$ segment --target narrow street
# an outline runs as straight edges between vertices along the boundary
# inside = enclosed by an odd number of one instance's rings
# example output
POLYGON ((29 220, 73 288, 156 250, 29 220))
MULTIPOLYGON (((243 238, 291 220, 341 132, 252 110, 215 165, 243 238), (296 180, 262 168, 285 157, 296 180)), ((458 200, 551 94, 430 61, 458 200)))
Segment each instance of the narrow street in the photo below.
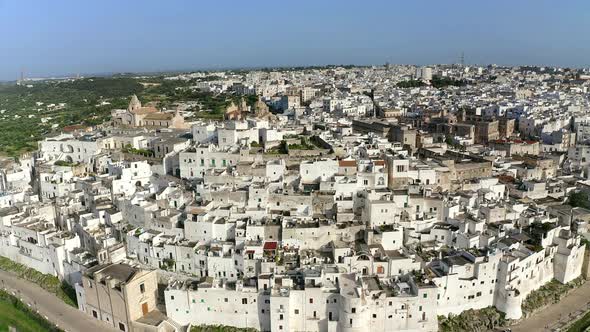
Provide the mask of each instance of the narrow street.
POLYGON ((576 320, 583 315, 586 311, 590 310, 590 282, 586 282, 584 285, 573 291, 559 302, 552 305, 537 313, 518 324, 511 327, 512 331, 517 332, 544 331, 554 331, 558 328, 562 327, 569 322, 576 320))
POLYGON ((39 312, 39 314, 55 324, 60 328, 69 332, 101 332, 118 331, 92 318, 75 308, 66 304, 54 295, 46 291, 37 285, 17 277, 10 273, 0 270, 0 286, 7 291, 20 299, 25 303, 30 305, 30 307, 39 312))

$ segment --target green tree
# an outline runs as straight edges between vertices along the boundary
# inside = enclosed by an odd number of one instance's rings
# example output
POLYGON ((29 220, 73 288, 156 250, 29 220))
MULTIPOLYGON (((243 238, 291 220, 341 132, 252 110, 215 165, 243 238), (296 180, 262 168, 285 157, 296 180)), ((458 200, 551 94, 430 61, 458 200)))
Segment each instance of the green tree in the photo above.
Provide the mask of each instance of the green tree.
POLYGON ((573 207, 582 207, 588 209, 590 209, 590 202, 587 193, 583 192, 574 192, 569 195, 569 205, 573 207))

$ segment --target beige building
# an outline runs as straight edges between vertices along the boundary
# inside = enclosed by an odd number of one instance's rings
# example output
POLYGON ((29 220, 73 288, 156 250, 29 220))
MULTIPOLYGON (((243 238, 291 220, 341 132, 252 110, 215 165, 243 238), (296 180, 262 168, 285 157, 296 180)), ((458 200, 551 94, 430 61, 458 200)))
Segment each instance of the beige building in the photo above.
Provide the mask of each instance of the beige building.
POLYGON ((490 147, 496 150, 500 151, 504 151, 505 155, 509 157, 515 155, 520 155, 522 156, 527 155, 538 156, 540 152, 540 146, 539 142, 535 141, 513 140, 495 140, 490 142, 490 147))
POLYGON ((78 284, 77 291, 79 308, 89 315, 106 323, 111 326, 122 331, 137 331, 133 327, 136 321, 151 315, 156 311, 157 285, 157 278, 156 271, 144 270, 125 264, 110 264, 106 265, 99 265, 88 269, 82 278, 82 288, 78 284))
POLYGON ((144 107, 138 99, 134 94, 126 110, 114 110, 110 113, 114 124, 122 126, 133 127, 164 128, 175 128, 179 129, 186 128, 183 116, 177 111, 173 113, 169 112, 162 112, 152 106, 148 106, 144 107))

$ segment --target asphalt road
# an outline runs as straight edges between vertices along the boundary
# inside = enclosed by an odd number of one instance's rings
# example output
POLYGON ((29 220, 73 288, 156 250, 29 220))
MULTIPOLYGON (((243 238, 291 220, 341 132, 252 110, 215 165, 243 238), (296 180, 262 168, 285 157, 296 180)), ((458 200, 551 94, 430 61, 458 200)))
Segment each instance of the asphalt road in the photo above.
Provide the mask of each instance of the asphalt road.
POLYGON ((42 316, 55 324, 60 328, 68 332, 111 332, 118 331, 104 323, 97 321, 76 308, 66 304, 54 295, 46 291, 40 287, 32 283, 17 277, 10 273, 0 270, 0 286, 9 292, 21 299, 24 303, 28 304, 42 316))

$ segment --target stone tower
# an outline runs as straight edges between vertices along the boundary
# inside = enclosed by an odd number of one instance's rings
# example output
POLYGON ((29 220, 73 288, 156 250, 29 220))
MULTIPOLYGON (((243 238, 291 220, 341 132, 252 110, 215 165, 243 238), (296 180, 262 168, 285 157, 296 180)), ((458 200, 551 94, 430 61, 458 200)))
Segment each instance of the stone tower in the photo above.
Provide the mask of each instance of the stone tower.
POLYGON ((141 103, 136 95, 134 94, 131 99, 127 110, 130 112, 140 108, 142 107, 141 103))

